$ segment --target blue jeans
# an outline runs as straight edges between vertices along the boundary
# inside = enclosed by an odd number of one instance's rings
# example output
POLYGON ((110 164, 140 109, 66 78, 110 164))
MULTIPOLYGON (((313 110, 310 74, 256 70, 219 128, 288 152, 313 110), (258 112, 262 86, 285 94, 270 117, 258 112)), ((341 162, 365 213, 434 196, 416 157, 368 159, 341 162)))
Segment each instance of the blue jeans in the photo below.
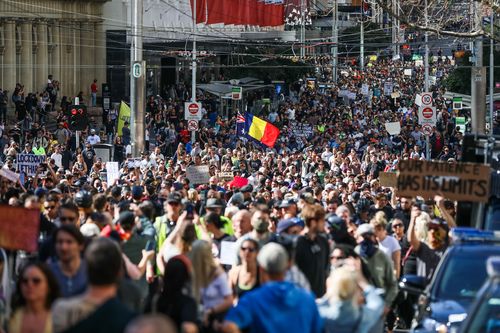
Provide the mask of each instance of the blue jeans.
POLYGON ((96 98, 97 94, 95 93, 91 93, 91 106, 94 107, 96 106, 96 98))

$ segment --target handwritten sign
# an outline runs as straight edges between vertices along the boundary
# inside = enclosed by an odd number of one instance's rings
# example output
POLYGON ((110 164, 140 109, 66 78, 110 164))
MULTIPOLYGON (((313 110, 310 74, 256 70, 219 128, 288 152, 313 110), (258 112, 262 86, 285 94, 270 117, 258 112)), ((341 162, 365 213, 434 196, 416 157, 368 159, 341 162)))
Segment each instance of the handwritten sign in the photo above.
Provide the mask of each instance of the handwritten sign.
POLYGON ((17 157, 17 163, 19 171, 29 176, 34 176, 38 167, 41 163, 45 162, 46 158, 46 156, 45 155, 23 154, 18 154, 17 157))
POLYGON ((398 194, 402 196, 421 196, 425 198, 433 198, 437 193, 451 200, 462 201, 487 202, 489 198, 490 186, 491 170, 489 166, 475 163, 456 163, 434 162, 419 160, 402 160, 399 164, 398 178, 397 181, 398 194))
POLYGON ((108 185, 110 186, 114 183, 117 178, 118 180, 120 175, 119 173, 119 169, 118 162, 106 162, 106 176, 108 185))
POLYGON ((37 250, 40 220, 40 211, 35 209, 27 209, 20 207, 14 207, 6 205, 0 205, 0 216, 3 216, 0 220, 0 247, 1 247, 13 250, 24 250, 29 252, 33 252, 37 250))
POLYGON ((228 181, 233 180, 234 177, 232 172, 219 172, 217 175, 219 179, 219 180, 224 181, 228 181))
POLYGON ((202 165, 198 166, 188 166, 186 169, 186 175, 189 180, 191 184, 207 184, 209 181, 210 177, 209 170, 209 166, 207 165, 202 165))
POLYGON ((290 128, 292 136, 305 138, 309 138, 313 133, 313 126, 309 124, 303 123, 293 122, 290 124, 290 128))

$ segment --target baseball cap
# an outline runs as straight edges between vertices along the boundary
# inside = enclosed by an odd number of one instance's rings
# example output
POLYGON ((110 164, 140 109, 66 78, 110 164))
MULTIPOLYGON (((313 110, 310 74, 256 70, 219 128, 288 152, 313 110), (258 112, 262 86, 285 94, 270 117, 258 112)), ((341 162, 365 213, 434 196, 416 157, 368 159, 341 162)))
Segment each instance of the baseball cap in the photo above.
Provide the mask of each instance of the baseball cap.
POLYGON ((289 258, 287 252, 283 246, 276 243, 272 242, 263 246, 259 253, 257 257, 257 261, 260 267, 261 267, 267 272, 271 274, 278 274, 283 273, 287 270, 289 258))
POLYGON ((362 236, 368 234, 374 234, 374 228, 371 224, 367 223, 364 223, 359 226, 356 232, 358 234, 356 235, 362 236))
POLYGON ((242 192, 242 193, 253 192, 253 186, 251 185, 246 185, 242 187, 240 191, 242 192))
POLYGON ((173 192, 168 195, 167 200, 168 203, 179 203, 179 205, 182 201, 182 197, 180 193, 176 192, 173 192))
POLYGON ((216 198, 209 198, 207 201, 206 208, 222 208, 224 206, 221 200, 216 198))
POLYGON ((285 231, 289 228, 293 226, 298 225, 302 227, 302 229, 305 225, 303 220, 299 218, 295 217, 294 218, 290 218, 279 221, 277 228, 277 232, 280 233, 284 232, 285 231))
POLYGON ((280 208, 287 208, 291 206, 292 205, 296 204, 296 201, 294 199, 290 198, 286 199, 284 199, 281 203, 279 207, 280 208))

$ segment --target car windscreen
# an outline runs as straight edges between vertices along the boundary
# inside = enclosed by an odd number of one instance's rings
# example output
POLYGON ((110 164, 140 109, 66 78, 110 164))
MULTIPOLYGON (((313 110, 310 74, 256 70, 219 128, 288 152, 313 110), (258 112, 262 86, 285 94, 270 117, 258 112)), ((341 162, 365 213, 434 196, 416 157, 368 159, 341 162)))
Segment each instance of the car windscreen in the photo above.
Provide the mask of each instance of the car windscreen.
POLYGON ((488 297, 484 297, 469 326, 468 332, 475 332, 496 333, 500 333, 500 287, 497 283, 489 293, 488 291, 488 297))
POLYGON ((450 256, 446 265, 439 281, 437 285, 438 289, 435 295, 438 299, 448 299, 457 300, 461 299, 474 298, 477 292, 487 278, 486 265, 487 258, 493 255, 500 255, 500 246, 496 246, 492 245, 483 251, 470 251, 472 252, 457 251, 450 256))

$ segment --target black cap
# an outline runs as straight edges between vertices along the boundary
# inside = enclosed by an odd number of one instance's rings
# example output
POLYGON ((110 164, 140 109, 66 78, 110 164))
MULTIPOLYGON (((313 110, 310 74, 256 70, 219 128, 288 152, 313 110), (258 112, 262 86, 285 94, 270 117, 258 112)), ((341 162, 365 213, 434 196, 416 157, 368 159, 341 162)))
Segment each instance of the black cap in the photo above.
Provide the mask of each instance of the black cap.
POLYGON ((249 191, 249 193, 253 192, 253 186, 251 185, 246 185, 242 187, 240 191, 243 193, 248 193, 249 191))
POLYGON ((167 200, 168 203, 179 203, 179 205, 182 201, 182 195, 178 192, 173 192, 168 195, 167 200))
POLYGON ((206 208, 220 208, 224 207, 223 203, 220 199, 214 198, 209 198, 207 201, 206 208))

